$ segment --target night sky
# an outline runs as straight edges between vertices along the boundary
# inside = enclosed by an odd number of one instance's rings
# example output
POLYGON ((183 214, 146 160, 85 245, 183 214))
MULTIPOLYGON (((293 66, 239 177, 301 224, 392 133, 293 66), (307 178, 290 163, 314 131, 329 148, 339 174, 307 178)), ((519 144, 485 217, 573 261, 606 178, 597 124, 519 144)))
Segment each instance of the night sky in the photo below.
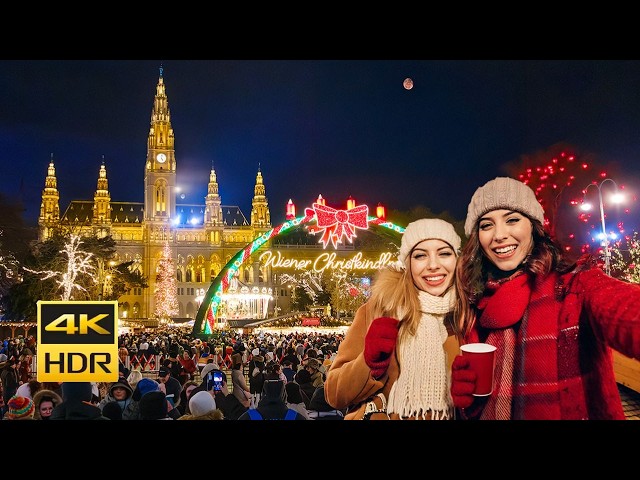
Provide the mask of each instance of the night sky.
POLYGON ((262 171, 274 227, 284 221, 286 203, 290 197, 297 204, 300 215, 321 193, 329 205, 344 209, 347 196, 374 207, 379 201, 390 209, 405 210, 421 205, 463 221, 469 200, 476 188, 492 178, 505 175, 524 158, 562 142, 567 143, 601 165, 616 165, 620 181, 640 180, 640 61, 550 60, 157 60, 0 60, 0 193, 24 203, 27 223, 36 225, 48 164, 53 153, 61 198, 60 206, 63 211, 71 200, 92 199, 104 155, 112 201, 143 201, 144 162, 155 90, 162 64, 174 132, 179 184, 186 195, 182 203, 204 204, 210 166, 216 169, 223 205, 239 205, 249 218, 257 169, 262 171), (402 86, 408 76, 415 84, 409 91, 402 86))

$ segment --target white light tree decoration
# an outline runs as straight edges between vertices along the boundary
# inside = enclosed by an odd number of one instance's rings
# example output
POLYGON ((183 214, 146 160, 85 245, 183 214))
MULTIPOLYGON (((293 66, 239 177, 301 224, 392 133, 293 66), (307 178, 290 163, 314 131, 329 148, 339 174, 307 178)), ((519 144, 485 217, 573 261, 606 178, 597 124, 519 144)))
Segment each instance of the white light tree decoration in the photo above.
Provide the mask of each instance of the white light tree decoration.
POLYGON ((155 305, 154 316, 159 319, 166 322, 170 321, 171 317, 176 317, 179 313, 179 309, 177 297, 177 287, 176 268, 172 258, 171 250, 168 242, 165 242, 160 260, 159 260, 157 268, 156 287, 154 295, 154 301, 155 305))
POLYGON ((58 251, 67 257, 66 267, 66 271, 54 271, 50 270, 40 271, 36 271, 25 267, 26 270, 41 277, 44 280, 53 278, 58 285, 58 290, 62 289, 61 300, 66 301, 73 299, 74 292, 77 291, 88 293, 87 289, 76 281, 87 275, 94 276, 96 269, 92 262, 93 254, 82 250, 81 248, 83 241, 79 235, 72 234, 62 250, 58 251))
MULTIPOLYGON (((19 275, 19 264, 12 252, 3 252, 2 244, 0 241, 0 296, 5 295, 13 283, 14 283, 20 280, 19 275)), ((4 232, 0 229, 0 238, 4 232)))
POLYGON ((315 303, 318 293, 324 291, 321 284, 322 274, 318 272, 314 272, 306 270, 300 274, 292 275, 284 273, 279 276, 280 284, 291 284, 302 289, 306 292, 313 302, 315 303))
POLYGON ((279 280, 281 284, 291 284, 304 290, 315 304, 319 293, 326 291, 330 295, 338 317, 341 310, 347 311, 352 310, 354 311, 368 299, 368 292, 360 286, 354 281, 353 274, 343 269, 336 269, 329 272, 314 272, 306 270, 299 274, 291 275, 286 273, 279 275, 279 280))

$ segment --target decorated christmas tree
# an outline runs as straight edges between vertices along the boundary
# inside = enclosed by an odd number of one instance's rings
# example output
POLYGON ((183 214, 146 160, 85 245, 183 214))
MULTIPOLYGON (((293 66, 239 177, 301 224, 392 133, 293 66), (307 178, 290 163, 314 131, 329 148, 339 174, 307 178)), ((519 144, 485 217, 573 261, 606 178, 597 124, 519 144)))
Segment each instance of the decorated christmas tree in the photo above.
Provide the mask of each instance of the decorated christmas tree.
POLYGON ((162 256, 158 263, 156 281, 156 289, 154 293, 154 301, 155 305, 154 316, 162 322, 168 322, 173 317, 177 316, 179 312, 177 296, 177 287, 176 270, 168 242, 165 242, 162 253, 162 256))
POLYGON ((616 242, 612 247, 612 269, 617 277, 632 283, 640 283, 640 241, 639 234, 636 230, 631 236, 627 236, 623 239, 616 242))

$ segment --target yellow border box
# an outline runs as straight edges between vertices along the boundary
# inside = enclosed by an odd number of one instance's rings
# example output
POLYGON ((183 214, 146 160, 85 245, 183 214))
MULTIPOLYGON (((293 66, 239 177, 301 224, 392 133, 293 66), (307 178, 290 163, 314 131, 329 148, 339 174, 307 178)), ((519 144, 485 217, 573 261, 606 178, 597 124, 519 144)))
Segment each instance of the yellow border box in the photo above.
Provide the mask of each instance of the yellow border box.
POLYGON ((38 315, 37 342, 37 380, 43 382, 115 382, 118 378, 118 301, 37 301, 38 315))

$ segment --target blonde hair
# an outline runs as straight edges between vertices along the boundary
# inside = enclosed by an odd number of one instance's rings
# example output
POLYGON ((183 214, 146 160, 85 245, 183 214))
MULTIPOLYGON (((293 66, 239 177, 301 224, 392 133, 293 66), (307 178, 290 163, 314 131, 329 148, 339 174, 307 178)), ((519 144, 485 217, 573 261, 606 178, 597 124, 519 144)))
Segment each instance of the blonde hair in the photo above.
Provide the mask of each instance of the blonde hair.
POLYGON ((384 268, 378 272, 372 285, 372 294, 369 302, 371 306, 373 318, 387 316, 400 319, 400 337, 407 335, 414 335, 421 318, 417 287, 413 283, 409 269, 398 271, 388 268, 384 268))
POLYGON ((127 381, 133 390, 135 390, 137 384, 143 377, 141 370, 137 369, 133 369, 135 370, 132 370, 127 378, 127 381))

